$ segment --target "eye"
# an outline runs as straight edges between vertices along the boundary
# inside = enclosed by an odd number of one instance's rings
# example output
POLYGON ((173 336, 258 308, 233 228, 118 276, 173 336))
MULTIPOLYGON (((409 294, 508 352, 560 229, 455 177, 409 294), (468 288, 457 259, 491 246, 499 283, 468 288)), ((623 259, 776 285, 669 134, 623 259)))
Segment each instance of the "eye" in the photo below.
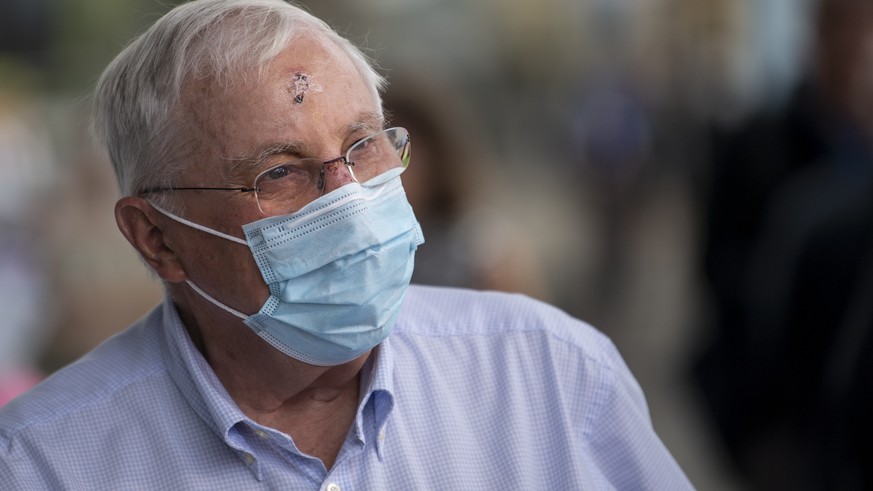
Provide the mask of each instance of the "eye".
POLYGON ((373 145, 374 141, 373 135, 368 135, 356 141, 351 145, 350 149, 354 152, 359 152, 368 150, 373 145))
POLYGON ((293 172, 294 168, 288 165, 281 165, 267 171, 262 177, 262 179, 273 180, 283 179, 293 172))
POLYGON ((286 198, 294 197, 307 193, 309 189, 314 187, 313 175, 305 165, 309 160, 301 160, 289 161, 266 170, 255 179, 254 187, 258 193, 258 197, 260 201, 273 199, 280 195, 286 198))
POLYGON ((370 146, 371 146, 373 142, 373 138, 369 137, 368 137, 358 140, 354 145, 355 147, 359 149, 365 149, 370 146))
POLYGON ((300 168, 299 162, 293 161, 278 165, 265 171, 257 177, 255 186, 262 189, 266 186, 285 185, 307 180, 308 172, 304 169, 300 168))

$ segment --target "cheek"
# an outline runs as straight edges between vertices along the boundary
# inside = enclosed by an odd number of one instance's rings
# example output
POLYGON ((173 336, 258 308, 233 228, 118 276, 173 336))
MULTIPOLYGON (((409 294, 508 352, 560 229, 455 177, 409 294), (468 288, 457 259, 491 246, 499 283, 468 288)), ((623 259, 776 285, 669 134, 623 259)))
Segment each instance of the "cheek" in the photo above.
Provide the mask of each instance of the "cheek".
POLYGON ((246 246, 230 242, 224 239, 207 235, 191 241, 185 245, 185 251, 180 255, 183 259, 183 266, 191 280, 224 303, 237 310, 250 314, 257 312, 267 299, 270 291, 265 283, 250 251, 246 246))
POLYGON ((232 248, 234 249, 227 257, 222 270, 224 277, 222 279, 230 293, 231 298, 239 299, 240 305, 246 313, 252 314, 257 312, 266 301, 270 291, 259 270, 249 249, 240 245, 232 248))

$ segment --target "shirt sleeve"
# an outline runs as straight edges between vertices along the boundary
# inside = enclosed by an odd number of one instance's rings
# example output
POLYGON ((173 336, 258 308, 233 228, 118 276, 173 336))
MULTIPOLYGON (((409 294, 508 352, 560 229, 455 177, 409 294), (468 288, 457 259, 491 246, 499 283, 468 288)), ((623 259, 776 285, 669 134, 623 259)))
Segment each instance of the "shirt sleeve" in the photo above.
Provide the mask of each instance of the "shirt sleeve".
POLYGON ((644 396, 637 382, 611 342, 608 342, 608 350, 612 363, 604 367, 600 387, 602 395, 594 416, 588 443, 590 450, 589 456, 601 471, 608 486, 616 489, 653 490, 685 490, 694 488, 654 430, 644 396))

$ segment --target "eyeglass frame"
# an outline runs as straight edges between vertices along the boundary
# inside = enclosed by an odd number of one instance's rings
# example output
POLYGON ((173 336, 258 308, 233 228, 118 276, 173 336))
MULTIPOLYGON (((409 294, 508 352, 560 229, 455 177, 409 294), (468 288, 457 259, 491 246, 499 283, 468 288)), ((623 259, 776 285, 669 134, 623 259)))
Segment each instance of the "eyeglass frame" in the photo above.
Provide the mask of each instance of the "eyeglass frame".
MULTIPOLYGON (((265 174, 275 169, 284 165, 288 165, 288 162, 283 162, 269 168, 257 174, 253 180, 253 187, 196 187, 192 186, 178 187, 155 187, 147 188, 137 193, 141 197, 152 193, 172 191, 198 190, 213 191, 235 191, 245 193, 255 192, 255 194, 259 211, 266 216, 269 216, 262 208, 257 197, 260 188, 254 185, 265 174)), ((385 132, 397 129, 403 129, 406 133, 407 141, 406 145, 409 145, 409 132, 405 128, 399 127, 389 127, 373 133, 357 141, 349 147, 345 154, 335 158, 327 160, 321 161, 321 169, 319 174, 322 179, 325 175, 325 166, 338 162, 342 162, 348 170, 353 182, 359 182, 355 174, 353 169, 355 162, 348 159, 352 151, 358 143, 385 132)), ((322 180, 317 187, 320 191, 319 196, 323 194, 325 186, 322 180)), ((317 161, 317 158, 299 158, 293 160, 300 161, 317 161)))

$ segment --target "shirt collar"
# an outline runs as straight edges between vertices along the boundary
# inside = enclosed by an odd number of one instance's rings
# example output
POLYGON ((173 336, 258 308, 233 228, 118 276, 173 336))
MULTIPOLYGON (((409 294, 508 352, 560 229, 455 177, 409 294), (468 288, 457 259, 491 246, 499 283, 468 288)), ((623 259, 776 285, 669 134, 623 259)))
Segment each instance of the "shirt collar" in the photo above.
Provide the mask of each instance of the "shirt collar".
POLYGON ((375 348, 362 369, 360 385, 362 397, 359 404, 355 421, 355 428, 366 444, 366 435, 371 434, 375 440, 377 455, 381 461, 383 457, 383 448, 386 440, 384 427, 394 406, 394 387, 393 383, 394 361, 389 337, 375 348), (368 433, 368 425, 372 431, 368 433))
POLYGON ((191 340, 175 307, 169 297, 165 297, 163 305, 163 324, 162 349, 169 374, 179 388, 182 395, 202 420, 227 444, 234 449, 238 456, 250 469, 258 480, 262 478, 261 470, 250 447, 234 428, 236 424, 249 420, 232 399, 208 363, 191 340))
MULTIPOLYGON (((190 405, 202 420, 221 438, 236 451, 241 460, 248 466, 260 481, 262 475, 260 467, 250 447, 234 428, 239 423, 244 422, 253 426, 258 426, 246 416, 232 399, 208 363, 191 340, 172 301, 166 296, 163 305, 163 327, 162 348, 168 372, 190 405)), ((368 433, 374 437, 377 454, 381 461, 385 441, 384 426, 394 406, 393 377, 394 366, 393 353, 387 339, 374 349, 362 369, 360 382, 361 396, 354 425, 357 433, 365 443, 368 433)))

